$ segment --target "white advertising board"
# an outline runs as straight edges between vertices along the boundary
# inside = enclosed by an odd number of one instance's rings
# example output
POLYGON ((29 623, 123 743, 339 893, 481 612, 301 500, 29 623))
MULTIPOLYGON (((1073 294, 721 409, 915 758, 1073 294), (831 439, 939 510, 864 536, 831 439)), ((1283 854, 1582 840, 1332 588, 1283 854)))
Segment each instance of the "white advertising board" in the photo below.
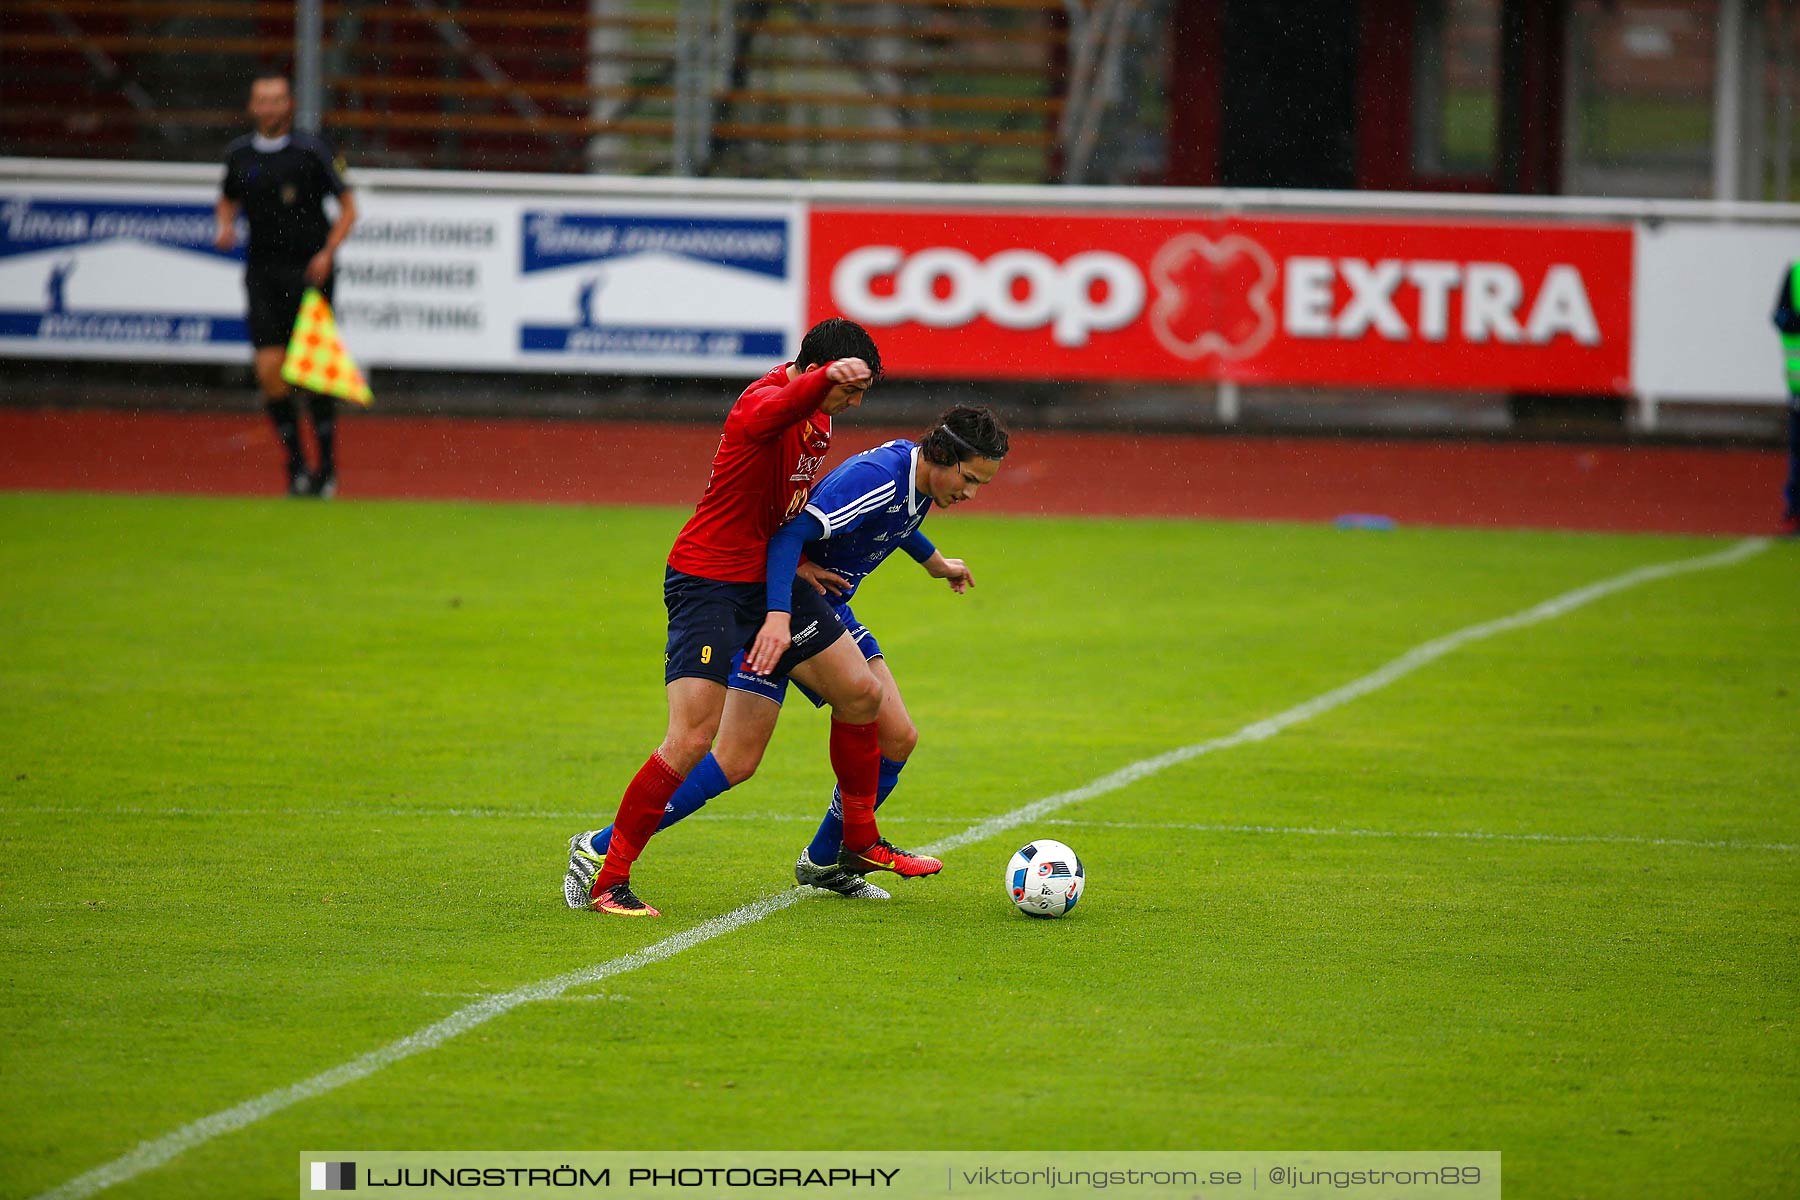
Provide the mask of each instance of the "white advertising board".
POLYGON ((1633 388, 1637 394, 1660 401, 1783 402, 1787 399, 1780 338, 1771 321, 1777 293, 1788 265, 1800 259, 1800 225, 1730 225, 1671 222, 1638 225, 1635 238, 1633 388))
MULTIPOLYGON (((648 199, 607 200, 458 197, 372 191, 358 194, 359 222, 340 252, 334 308, 350 352, 366 367, 465 368, 625 374, 755 375, 793 354, 803 305, 803 223, 799 204, 648 199)), ((58 184, 0 186, 0 354, 33 357, 233 362, 248 359, 241 253, 213 249, 213 191, 207 187, 58 184)))
MULTIPOLYGON (((1026 204, 1038 215, 1062 213, 1073 202, 1067 190, 664 180, 370 171, 357 188, 362 220, 339 256, 336 307, 346 342, 365 367, 748 376, 794 354, 808 312, 809 234, 814 204, 886 202, 897 189, 914 205, 1026 204)), ((0 175, 0 356, 239 362, 248 360, 240 259, 211 245, 218 170, 207 166, 5 160, 0 175)), ((1612 217, 1631 224, 1630 312, 1618 337, 1630 345, 1628 390, 1647 401, 1784 401, 1779 341, 1768 319, 1783 266, 1800 258, 1800 219, 1794 206, 1533 198, 1370 195, 1332 199, 1334 219, 1386 217, 1427 207, 1543 222, 1612 217)), ((1088 204, 1115 203, 1122 214, 1176 202, 1166 189, 1080 189, 1088 204)), ((1299 212, 1320 201, 1306 193, 1270 192, 1257 205, 1299 212)), ((1245 200, 1207 192, 1181 192, 1199 213, 1245 200)), ((1383 379, 1383 386, 1441 386, 1442 378, 1420 366, 1417 379, 1383 379)), ((1371 385, 1365 377, 1311 379, 1322 386, 1371 385)))
POLYGON ((108 358, 144 361, 237 361, 248 358, 241 255, 214 250, 213 196, 198 188, 60 184, 43 188, 0 187, 0 354, 55 358, 108 358))

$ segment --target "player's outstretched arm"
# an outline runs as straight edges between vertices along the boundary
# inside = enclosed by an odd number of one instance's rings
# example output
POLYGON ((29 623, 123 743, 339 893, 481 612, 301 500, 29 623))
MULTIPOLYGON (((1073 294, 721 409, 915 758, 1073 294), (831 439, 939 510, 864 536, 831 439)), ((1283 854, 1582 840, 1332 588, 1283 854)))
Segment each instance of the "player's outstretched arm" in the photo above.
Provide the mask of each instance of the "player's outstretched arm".
POLYGON ((834 597, 841 597, 849 590, 850 584, 849 580, 839 573, 814 563, 802 561, 797 569, 797 578, 813 587, 818 594, 834 597))
MULTIPOLYGON (((869 514, 893 499, 898 485, 878 467, 854 459, 833 471, 813 492, 806 507, 780 528, 770 540, 766 563, 768 611, 790 610, 792 588, 806 542, 831 539, 859 527, 869 514)), ((840 574, 811 564, 800 577, 822 595, 841 595, 850 589, 849 581, 840 574)))
POLYGON ((769 611, 745 659, 745 666, 755 675, 769 675, 792 644, 791 629, 791 611, 769 611))
POLYGON ((960 594, 974 586, 973 577, 963 560, 947 558, 939 552, 922 531, 916 529, 899 543, 900 548, 906 552, 934 578, 946 579, 955 593, 960 594))
POLYGON ((738 423, 747 437, 758 441, 770 439, 814 413, 837 384, 870 379, 873 373, 862 359, 846 358, 805 371, 783 386, 772 385, 753 391, 734 407, 728 421, 738 423))
POLYGON ((957 558, 947 558, 940 552, 936 552, 922 564, 931 577, 947 580, 954 593, 961 594, 972 588, 975 581, 965 562, 957 558))
POLYGON ((802 511, 783 525, 771 538, 766 557, 766 607, 769 612, 791 612, 791 592, 806 542, 827 536, 823 523, 813 513, 802 511))
POLYGON ((745 664, 752 673, 765 675, 770 673, 791 644, 791 622, 792 590, 804 543, 825 533, 822 522, 811 513, 802 512, 782 526, 771 539, 767 556, 767 616, 746 657, 745 664))
POLYGON ((863 383, 870 381, 873 377, 871 369, 862 358, 850 357, 836 360, 826 366, 826 375, 834 384, 863 383))

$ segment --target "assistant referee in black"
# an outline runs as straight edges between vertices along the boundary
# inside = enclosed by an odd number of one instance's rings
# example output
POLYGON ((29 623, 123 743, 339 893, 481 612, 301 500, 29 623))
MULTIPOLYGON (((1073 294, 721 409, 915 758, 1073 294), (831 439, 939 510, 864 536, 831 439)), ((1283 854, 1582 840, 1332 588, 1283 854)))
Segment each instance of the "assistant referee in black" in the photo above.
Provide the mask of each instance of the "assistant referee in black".
POLYGON ((288 79, 281 74, 264 74, 252 80, 248 109, 256 131, 233 142, 226 153, 221 195, 216 205, 218 249, 229 250, 236 246, 236 220, 241 211, 249 226, 245 283, 248 300, 248 324, 261 396, 287 456, 286 478, 289 495, 329 498, 336 491, 334 398, 311 393, 306 396, 320 454, 317 470, 309 469, 300 440, 297 404, 280 371, 306 285, 317 286, 329 300, 333 292, 335 252, 348 236, 356 218, 355 202, 323 139, 292 129, 294 103, 288 79), (334 223, 326 214, 323 202, 328 195, 336 197, 340 213, 334 223))

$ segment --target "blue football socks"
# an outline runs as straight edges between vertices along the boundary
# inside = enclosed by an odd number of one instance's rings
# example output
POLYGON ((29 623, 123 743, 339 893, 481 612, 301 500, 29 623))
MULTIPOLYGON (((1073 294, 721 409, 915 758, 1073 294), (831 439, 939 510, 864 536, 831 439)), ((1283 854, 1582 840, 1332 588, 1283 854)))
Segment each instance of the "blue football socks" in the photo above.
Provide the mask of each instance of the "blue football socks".
MULTIPOLYGON (((713 756, 709 753, 688 775, 670 799, 658 827, 659 832, 697 812, 709 801, 730 788, 730 784, 713 756)), ((835 788, 831 805, 807 851, 809 858, 816 864, 836 863, 841 847, 843 827, 841 799, 835 788)), ((879 759, 877 809, 895 789, 905 762, 883 758, 879 759)), ((605 854, 610 846, 612 828, 610 824, 592 836, 591 843, 596 853, 605 854)))
MULTIPOLYGON (((807 850, 808 857, 815 865, 828 865, 837 861, 842 845, 843 824, 840 792, 834 788, 831 804, 807 850)), ((894 789, 906 761, 893 761, 884 756, 879 759, 878 787, 876 805, 877 810, 894 789)))
MULTIPOLYGON (((667 803, 664 814, 657 827, 659 832, 698 811, 711 799, 729 789, 731 785, 710 752, 686 777, 667 803)), ((608 851, 613 828, 610 824, 592 836, 591 843, 597 853, 604 854, 608 851)))

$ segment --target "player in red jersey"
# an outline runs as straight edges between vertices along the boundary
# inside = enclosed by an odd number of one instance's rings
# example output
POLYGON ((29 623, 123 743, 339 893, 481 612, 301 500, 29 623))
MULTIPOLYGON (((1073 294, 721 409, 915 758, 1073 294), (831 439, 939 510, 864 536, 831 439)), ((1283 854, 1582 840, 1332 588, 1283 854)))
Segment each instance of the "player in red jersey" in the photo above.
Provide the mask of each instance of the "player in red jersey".
MULTIPOLYGON (((748 646, 765 620, 767 546, 774 532, 805 504, 829 449, 832 417, 858 404, 881 371, 878 351, 868 333, 854 322, 836 318, 815 325, 803 339, 796 361, 776 368, 746 389, 728 414, 705 494, 672 547, 665 576, 665 602, 670 620, 664 668, 669 717, 665 739, 626 787, 604 856, 595 852, 582 833, 571 839, 565 898, 571 906, 636 917, 660 915, 631 891, 630 869, 659 823, 671 794, 704 759, 719 733, 734 655, 748 646)), ((880 839, 874 816, 880 762, 876 724, 882 687, 827 602, 810 585, 795 584, 792 645, 781 667, 831 704, 830 758, 843 800, 846 843, 879 868, 910 876, 935 873, 940 862, 900 851, 880 839)))

